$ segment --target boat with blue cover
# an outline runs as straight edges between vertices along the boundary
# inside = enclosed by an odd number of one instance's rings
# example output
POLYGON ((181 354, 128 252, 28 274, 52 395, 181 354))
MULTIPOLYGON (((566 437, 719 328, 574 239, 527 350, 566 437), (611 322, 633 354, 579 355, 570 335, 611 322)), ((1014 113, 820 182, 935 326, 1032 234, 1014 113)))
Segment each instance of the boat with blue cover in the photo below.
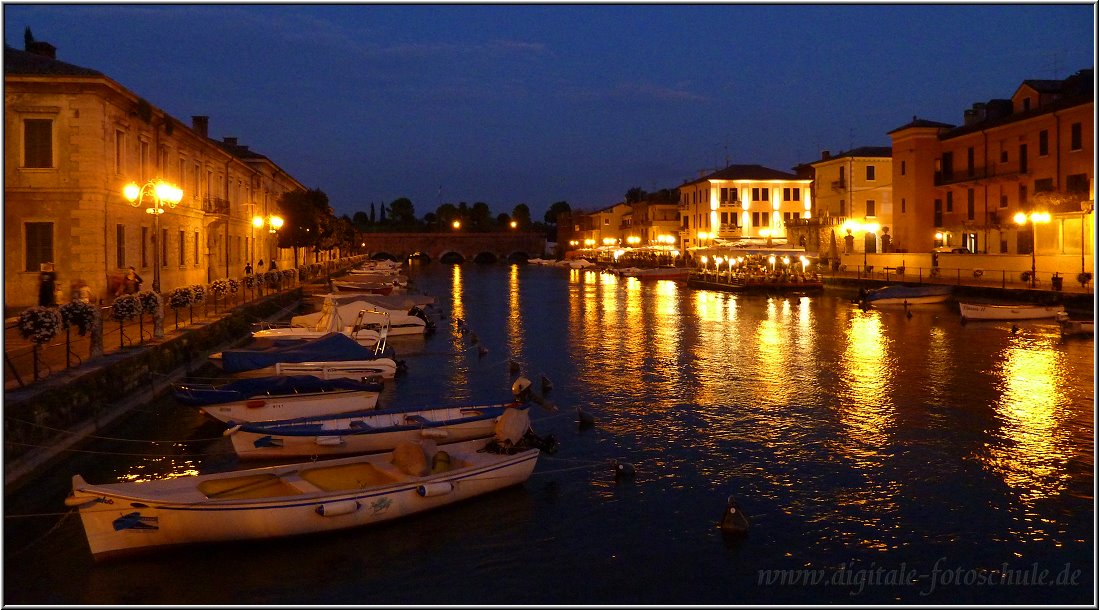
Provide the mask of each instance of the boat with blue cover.
POLYGON ((376 408, 379 396, 383 386, 381 382, 363 382, 344 379, 323 379, 310 375, 293 375, 238 379, 219 385, 186 382, 176 386, 174 396, 178 403, 197 407, 205 413, 222 422, 237 422, 274 420, 359 411, 376 408))
POLYGON ((365 377, 393 378, 402 365, 382 349, 366 347, 345 334, 333 331, 314 340, 289 340, 271 347, 229 349, 210 357, 225 371, 239 377, 251 376, 314 375, 323 379, 344 378, 359 380, 365 377))
POLYGON ((872 306, 899 305, 917 305, 941 303, 946 302, 952 294, 953 287, 948 285, 927 284, 929 285, 893 285, 865 291, 860 294, 860 300, 865 304, 872 306))

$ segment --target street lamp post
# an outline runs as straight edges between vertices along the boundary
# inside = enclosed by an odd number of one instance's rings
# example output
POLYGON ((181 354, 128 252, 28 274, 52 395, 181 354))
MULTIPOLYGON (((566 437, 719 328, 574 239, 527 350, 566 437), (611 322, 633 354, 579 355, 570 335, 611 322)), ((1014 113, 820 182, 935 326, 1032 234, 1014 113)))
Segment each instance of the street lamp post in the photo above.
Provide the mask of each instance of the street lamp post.
MULTIPOLYGON (((262 229, 265 225, 268 226, 270 234, 276 234, 279 229, 283 226, 284 220, 280 217, 276 215, 267 216, 267 217, 257 215, 252 217, 253 235, 253 252, 255 247, 255 229, 262 229)), ((270 260, 274 263, 275 257, 271 256, 270 260)), ((277 238, 276 240, 276 250, 277 248, 277 238)))
POLYGON ((1019 211, 1014 217, 1016 224, 1023 226, 1029 221, 1031 225, 1032 233, 1031 253, 1032 263, 1029 279, 1030 287, 1034 289, 1036 281, 1036 227, 1038 223, 1046 223, 1050 222, 1051 217, 1048 212, 1031 212, 1029 215, 1019 211))
POLYGON ((138 207, 143 203, 146 190, 152 194, 153 202, 153 207, 146 208, 145 212, 154 216, 154 239, 156 243, 154 250, 153 290, 158 293, 161 289, 160 280, 160 253, 163 246, 159 226, 159 216, 165 212, 163 205, 167 204, 170 208, 174 208, 182 199, 183 191, 174 185, 158 179, 153 179, 140 186, 134 182, 127 184, 123 189, 123 194, 133 207, 138 207))

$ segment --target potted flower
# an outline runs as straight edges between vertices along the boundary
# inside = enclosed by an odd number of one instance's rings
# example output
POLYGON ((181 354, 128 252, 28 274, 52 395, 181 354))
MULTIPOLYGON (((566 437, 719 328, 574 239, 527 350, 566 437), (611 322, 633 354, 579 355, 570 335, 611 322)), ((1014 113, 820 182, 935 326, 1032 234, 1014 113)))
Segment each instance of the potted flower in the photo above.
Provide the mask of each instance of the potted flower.
POLYGON ((193 302, 193 294, 190 287, 180 287, 173 290, 169 295, 168 303, 175 313, 175 320, 176 328, 178 331, 178 313, 179 309, 190 306, 193 302))
POLYGON ((125 294, 116 298, 111 305, 111 316, 119 322, 120 332, 120 348, 124 346, 124 342, 126 338, 124 331, 124 322, 140 315, 141 309, 141 304, 136 295, 129 294, 125 294))
POLYGON ((39 306, 26 309, 20 314, 18 324, 19 331, 23 338, 32 342, 33 346, 33 371, 35 380, 39 379, 39 353, 42 344, 48 342, 56 336, 62 325, 62 319, 58 309, 39 306))
POLYGON ((1088 283, 1092 280, 1092 273, 1088 272, 1082 272, 1077 275, 1077 280, 1081 285, 1082 287, 1086 288, 1088 283))
POLYGON ((213 296, 213 300, 216 314, 218 311, 218 301, 228 290, 228 281, 225 279, 218 279, 211 283, 210 290, 213 296))
POLYGON ((80 336, 86 335, 89 330, 95 327, 97 316, 97 307, 88 302, 76 300, 62 305, 59 309, 59 313, 61 314, 62 324, 66 329, 75 326, 80 336))

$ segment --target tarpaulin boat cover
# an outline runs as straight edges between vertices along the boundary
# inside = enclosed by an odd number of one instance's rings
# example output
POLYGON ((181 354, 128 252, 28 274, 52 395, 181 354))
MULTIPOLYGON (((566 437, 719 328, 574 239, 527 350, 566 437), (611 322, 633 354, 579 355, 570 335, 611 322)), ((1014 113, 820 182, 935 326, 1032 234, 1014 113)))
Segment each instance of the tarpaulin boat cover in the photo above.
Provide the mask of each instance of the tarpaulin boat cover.
POLYGON ((293 376, 274 376, 254 378, 238 379, 219 386, 181 384, 174 393, 176 399, 183 404, 195 406, 218 404, 243 400, 263 396, 276 396, 339 390, 380 391, 383 387, 378 383, 364 383, 344 378, 326 380, 310 375, 297 375, 293 376))
POLYGON ((315 362, 361 360, 369 360, 377 357, 373 348, 367 348, 343 333, 332 332, 310 341, 301 342, 291 345, 279 346, 263 349, 230 349, 222 352, 221 365, 226 372, 234 373, 262 368, 281 362, 315 362))

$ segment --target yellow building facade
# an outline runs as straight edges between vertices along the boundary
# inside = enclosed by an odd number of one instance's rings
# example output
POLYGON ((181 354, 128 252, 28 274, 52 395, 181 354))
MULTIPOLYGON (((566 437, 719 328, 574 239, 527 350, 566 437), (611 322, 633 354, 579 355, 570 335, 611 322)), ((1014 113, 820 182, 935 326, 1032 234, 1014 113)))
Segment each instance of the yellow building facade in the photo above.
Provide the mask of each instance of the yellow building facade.
POLYGON ((884 252, 893 250, 891 230, 893 229, 892 172, 892 149, 888 147, 863 147, 833 155, 824 150, 821 160, 809 164, 813 168, 816 224, 823 230, 831 230, 842 247, 849 240, 853 252, 884 252))
POLYGON ((22 51, 5 46, 5 188, 4 193, 5 309, 11 311, 38 304, 39 272, 43 264, 52 263, 65 301, 74 282, 85 282, 95 298, 110 302, 118 279, 133 265, 148 290, 159 275, 162 292, 227 277, 241 278, 246 262, 281 256, 267 227, 254 228, 251 218, 278 215, 277 202, 280 194, 305 187, 267 158, 238 145, 233 137, 217 143, 207 136, 208 119, 199 115, 187 126, 100 72, 58 61, 53 46, 39 42, 22 51), (157 205, 149 188, 132 204, 122 193, 128 183, 142 185, 155 180, 167 181, 183 191, 178 205, 157 205), (160 207, 162 214, 146 213, 160 207))
POLYGON ((811 179, 757 165, 732 165, 684 184, 679 187, 680 243, 684 249, 710 245, 717 239, 732 241, 744 238, 772 238, 785 239, 787 235, 786 223, 812 217, 811 179))

